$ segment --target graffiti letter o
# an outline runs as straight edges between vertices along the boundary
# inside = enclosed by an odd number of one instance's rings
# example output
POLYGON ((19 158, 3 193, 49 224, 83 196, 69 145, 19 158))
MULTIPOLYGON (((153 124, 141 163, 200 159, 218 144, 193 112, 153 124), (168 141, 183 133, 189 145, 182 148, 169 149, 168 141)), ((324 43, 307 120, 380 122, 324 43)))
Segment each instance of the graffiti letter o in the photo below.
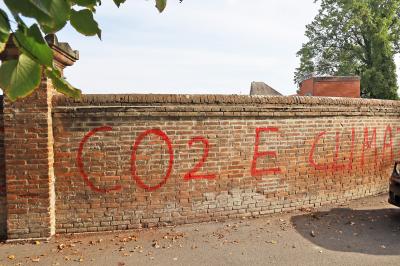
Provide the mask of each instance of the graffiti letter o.
POLYGON ((153 191, 158 189, 162 187, 167 181, 171 174, 174 158, 173 150, 171 141, 166 134, 162 131, 158 129, 152 129, 144 132, 139 135, 134 143, 131 158, 131 173, 133 178, 136 182, 139 187, 148 191, 153 191), (167 172, 162 181, 158 184, 154 186, 150 186, 145 184, 142 179, 138 176, 136 166, 136 154, 140 144, 145 137, 151 134, 156 135, 160 137, 164 140, 168 147, 169 157, 169 163, 167 172))

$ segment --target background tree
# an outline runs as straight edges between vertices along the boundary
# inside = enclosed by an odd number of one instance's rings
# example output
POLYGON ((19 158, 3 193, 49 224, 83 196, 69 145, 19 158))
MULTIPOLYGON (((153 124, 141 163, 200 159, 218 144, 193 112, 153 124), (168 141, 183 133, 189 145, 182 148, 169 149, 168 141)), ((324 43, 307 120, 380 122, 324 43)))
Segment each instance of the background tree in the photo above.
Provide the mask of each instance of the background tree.
POLYGON ((294 80, 298 85, 308 74, 323 75, 359 75, 361 79, 361 96, 367 98, 392 99, 398 99, 396 67, 394 60, 394 55, 400 52, 400 0, 320 0, 321 6, 318 14, 312 23, 306 26, 305 36, 310 40, 303 45, 296 55, 300 58, 300 66, 296 69, 294 80))
MULTIPOLYGON (((11 16, 11 20, 4 9, 0 9, 0 53, 4 50, 7 42, 11 39, 19 50, 20 54, 17 59, 8 60, 2 63, 0 67, 0 86, 9 99, 14 100, 29 95, 39 86, 42 75, 45 74, 51 79, 56 90, 66 95, 77 98, 81 96, 81 91, 71 85, 62 77, 60 72, 53 64, 53 52, 44 39, 44 34, 56 33, 62 29, 68 22, 80 33, 86 36, 92 36, 97 35, 101 40, 101 30, 98 25, 93 16, 97 9, 101 4, 101 0, 3 0, 11 16), (28 26, 25 22, 25 18, 32 18, 34 23, 28 26)), ((161 12, 165 9, 168 0, 155 0, 157 9, 161 12)), ((113 0, 118 7, 127 0, 113 0)))

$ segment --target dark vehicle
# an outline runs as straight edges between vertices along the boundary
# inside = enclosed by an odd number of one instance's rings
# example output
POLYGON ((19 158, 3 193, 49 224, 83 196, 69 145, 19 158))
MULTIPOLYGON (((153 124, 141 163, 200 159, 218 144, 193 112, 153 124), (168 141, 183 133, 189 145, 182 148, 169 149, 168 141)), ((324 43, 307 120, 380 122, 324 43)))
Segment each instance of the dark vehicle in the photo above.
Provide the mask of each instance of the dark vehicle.
POLYGON ((389 195, 389 199, 388 201, 389 203, 394 205, 400 207, 400 161, 399 161, 395 163, 392 175, 390 179, 389 195))

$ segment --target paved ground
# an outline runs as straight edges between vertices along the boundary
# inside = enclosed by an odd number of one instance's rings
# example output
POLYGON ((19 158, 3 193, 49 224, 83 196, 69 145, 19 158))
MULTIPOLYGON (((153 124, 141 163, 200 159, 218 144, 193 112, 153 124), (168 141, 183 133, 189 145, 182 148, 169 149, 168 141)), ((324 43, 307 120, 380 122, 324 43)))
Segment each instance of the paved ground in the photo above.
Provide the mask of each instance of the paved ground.
POLYGON ((400 210, 391 206, 386 203, 387 196, 383 196, 364 199, 341 205, 324 207, 316 210, 308 210, 256 219, 244 219, 221 223, 212 223, 180 226, 172 228, 154 229, 86 236, 59 236, 47 243, 9 244, 0 244, 0 265, 114 265, 118 266, 131 265, 290 265, 400 265, 400 210))

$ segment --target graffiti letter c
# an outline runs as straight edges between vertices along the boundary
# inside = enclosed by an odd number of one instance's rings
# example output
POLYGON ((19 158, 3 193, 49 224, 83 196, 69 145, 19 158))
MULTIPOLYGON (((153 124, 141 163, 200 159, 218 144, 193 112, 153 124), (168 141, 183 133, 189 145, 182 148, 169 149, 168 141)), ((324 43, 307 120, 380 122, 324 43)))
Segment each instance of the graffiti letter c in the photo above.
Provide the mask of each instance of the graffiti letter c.
POLYGON ((97 187, 89 180, 89 176, 87 174, 84 169, 84 165, 83 161, 82 156, 84 145, 92 136, 98 132, 105 131, 112 131, 112 128, 107 126, 102 126, 104 127, 100 127, 93 129, 86 134, 80 142, 77 157, 77 162, 80 173, 86 185, 90 187, 90 189, 98 193, 108 193, 114 191, 119 191, 122 189, 121 185, 117 185, 111 188, 107 189, 102 189, 97 187))

